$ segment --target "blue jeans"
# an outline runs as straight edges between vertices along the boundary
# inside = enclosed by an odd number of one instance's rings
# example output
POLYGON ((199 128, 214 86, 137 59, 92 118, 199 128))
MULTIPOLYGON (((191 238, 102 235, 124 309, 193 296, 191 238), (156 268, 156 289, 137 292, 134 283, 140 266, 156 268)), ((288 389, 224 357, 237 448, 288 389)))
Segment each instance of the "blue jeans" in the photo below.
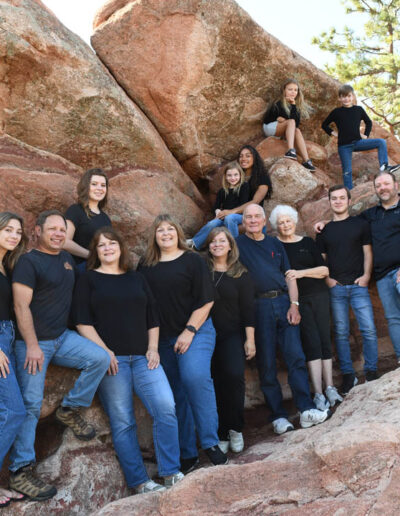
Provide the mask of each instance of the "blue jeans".
POLYGON ((388 163, 387 147, 385 139, 371 139, 362 139, 349 144, 338 146, 338 152, 342 163, 343 181, 344 185, 350 189, 353 189, 352 178, 352 152, 366 151, 376 149, 378 149, 378 157, 380 166, 388 163))
POLYGON ((395 285, 395 278, 397 273, 397 269, 395 269, 384 276, 384 277, 377 281, 377 288, 384 309, 385 317, 387 321, 390 336, 397 358, 400 359, 400 296, 395 285))
POLYGON ((235 239, 239 236, 239 231, 238 227, 242 222, 242 214, 231 214, 226 216, 223 220, 216 218, 210 221, 197 232, 193 239, 196 249, 201 249, 206 241, 209 234, 213 228, 218 227, 225 226, 230 232, 235 239))
POLYGON ((53 340, 39 341, 39 345, 44 354, 44 360, 42 371, 37 371, 35 375, 28 373, 24 366, 26 351, 26 343, 21 340, 15 341, 16 372, 27 414, 11 449, 10 458, 10 470, 15 471, 24 466, 35 462, 35 455, 34 446, 37 423, 39 419, 43 396, 46 372, 50 363, 60 366, 82 370, 72 389, 63 399, 62 406, 67 407, 89 407, 99 384, 110 364, 110 358, 107 352, 96 344, 72 331, 67 329, 57 338, 53 340))
POLYGON ((174 347, 177 337, 167 338, 161 338, 159 344, 159 350, 162 364, 174 394, 179 430, 179 441, 181 458, 192 458, 198 455, 195 429, 197 431, 201 447, 206 449, 218 444, 218 419, 214 387, 211 375, 211 360, 215 345, 215 330, 209 317, 199 329, 187 351, 183 354, 174 353, 174 347))
POLYGON ((256 303, 256 359, 259 372, 260 384, 267 405, 271 411, 270 422, 280 418, 287 418, 288 414, 282 404, 283 399, 281 388, 277 376, 276 354, 279 347, 288 369, 288 380, 295 403, 300 412, 315 408, 310 394, 307 370, 298 325, 290 325, 287 320, 287 314, 290 306, 289 295, 285 294, 275 298, 257 298, 256 303))
POLYGON ((351 307, 357 320, 362 337, 363 344, 364 366, 364 371, 376 371, 377 367, 378 353, 378 346, 372 306, 367 286, 366 288, 355 284, 350 285, 336 285, 330 289, 330 296, 336 348, 342 374, 354 373, 353 363, 352 365, 349 339, 350 331, 349 308, 351 307))
POLYGON ((9 366, 10 372, 6 378, 0 377, 0 471, 5 456, 8 452, 12 444, 25 417, 26 413, 23 401, 15 373, 15 364, 14 356, 12 352, 12 346, 14 338, 14 331, 12 321, 0 321, 0 348, 9 360, 9 366))
POLYGON ((118 356, 119 368, 117 375, 105 375, 99 386, 99 393, 100 399, 110 421, 114 447, 125 476, 128 487, 135 487, 149 480, 143 461, 137 437, 137 430, 132 396, 134 391, 141 400, 153 419, 153 435, 155 452, 160 476, 167 476, 179 472, 180 462, 178 430, 173 394, 163 369, 161 365, 155 369, 148 369, 146 356, 134 355, 136 356, 118 356))

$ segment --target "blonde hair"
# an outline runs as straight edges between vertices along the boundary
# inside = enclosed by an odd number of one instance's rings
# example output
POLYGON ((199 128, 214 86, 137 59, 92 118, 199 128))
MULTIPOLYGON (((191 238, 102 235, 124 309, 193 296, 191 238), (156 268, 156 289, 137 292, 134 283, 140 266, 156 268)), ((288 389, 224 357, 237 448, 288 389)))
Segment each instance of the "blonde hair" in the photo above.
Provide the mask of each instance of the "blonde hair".
POLYGON ((231 248, 228 254, 227 261, 227 269, 226 274, 231 277, 235 278, 239 278, 244 272, 247 272, 247 270, 244 266, 239 260, 239 250, 235 240, 232 235, 226 227, 223 226, 212 229, 209 234, 205 243, 206 247, 206 258, 207 264, 209 268, 213 273, 214 269, 214 258, 209 249, 209 246, 212 241, 218 234, 223 233, 226 235, 228 241, 231 248))
POLYGON ((11 251, 7 251, 3 259, 3 263, 5 267, 8 271, 12 271, 16 264, 19 258, 25 251, 28 240, 25 234, 24 229, 24 222, 22 217, 14 213, 10 212, 0 212, 0 230, 4 229, 8 224, 11 220, 15 220, 19 221, 22 230, 21 239, 15 249, 11 251))
POLYGON ((157 265, 161 257, 161 252, 156 240, 156 231, 162 222, 166 222, 174 227, 177 231, 178 243, 178 248, 185 251, 190 251, 190 249, 186 242, 185 236, 182 228, 177 220, 172 216, 168 214, 160 214, 155 219, 150 229, 147 248, 145 254, 141 263, 146 266, 153 266, 157 265))
POLYGON ((229 188, 232 188, 229 184, 226 179, 226 174, 228 170, 233 170, 231 169, 237 170, 240 174, 240 180, 237 186, 233 187, 233 192, 237 195, 239 192, 241 187, 245 181, 245 174, 242 168, 236 160, 229 163, 224 167, 223 171, 222 186, 227 196, 229 192, 229 188))
POLYGON ((290 105, 287 101, 285 97, 285 91, 286 87, 290 84, 295 84, 298 88, 298 92, 295 100, 295 104, 298 111, 303 119, 308 119, 311 111, 311 107, 305 102, 303 94, 298 81, 295 79, 288 79, 283 85, 281 89, 281 93, 280 100, 283 108, 288 116, 290 115, 290 105))

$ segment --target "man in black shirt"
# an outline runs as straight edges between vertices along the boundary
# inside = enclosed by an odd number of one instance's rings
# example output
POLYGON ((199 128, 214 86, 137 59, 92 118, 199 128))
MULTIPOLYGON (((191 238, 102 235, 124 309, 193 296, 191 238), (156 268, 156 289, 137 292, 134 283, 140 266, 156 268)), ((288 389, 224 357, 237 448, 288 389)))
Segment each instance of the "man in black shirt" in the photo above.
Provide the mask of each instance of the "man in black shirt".
POLYGON ((240 260, 246 266, 256 285, 256 328, 255 332, 257 352, 256 356, 262 390, 267 404, 271 411, 271 419, 275 433, 281 434, 294 429, 293 425, 287 419, 288 415, 282 404, 282 392, 277 377, 276 356, 278 345, 288 368, 288 379, 295 403, 300 412, 300 425, 305 428, 321 423, 327 419, 329 412, 317 410, 311 398, 304 355, 301 344, 299 329, 300 316, 298 308, 298 293, 296 279, 285 279, 286 272, 291 268, 282 243, 278 240, 263 234, 265 223, 265 212, 259 205, 251 204, 244 210, 243 221, 246 233, 236 239, 240 252, 240 260))
POLYGON ((53 497, 57 491, 55 487, 46 484, 33 475, 32 468, 35 461, 34 443, 37 423, 39 419, 47 368, 50 362, 60 366, 81 369, 81 373, 70 392, 66 395, 56 413, 56 418, 65 425, 70 427, 78 439, 89 440, 95 436, 95 429, 80 416, 77 408, 90 406, 99 383, 109 367, 111 357, 102 348, 67 328, 75 278, 74 263, 71 255, 62 249, 66 236, 66 220, 60 212, 53 210, 40 213, 36 225, 37 248, 22 256, 15 267, 13 277, 13 290, 15 310, 18 327, 17 339, 15 343, 16 369, 27 415, 19 431, 10 453, 10 487, 26 495, 33 500, 41 501, 53 497))
POLYGON ((328 263, 329 271, 329 276, 326 280, 330 293, 336 348, 343 377, 341 393, 345 395, 357 382, 352 363, 349 340, 350 327, 349 322, 349 307, 351 306, 358 322, 363 339, 364 368, 367 382, 377 378, 377 340, 372 307, 368 291, 368 284, 372 269, 372 251, 369 225, 359 218, 349 216, 350 192, 344 185, 337 185, 329 189, 329 200, 334 219, 327 224, 321 233, 317 235, 317 244, 321 252, 328 263))

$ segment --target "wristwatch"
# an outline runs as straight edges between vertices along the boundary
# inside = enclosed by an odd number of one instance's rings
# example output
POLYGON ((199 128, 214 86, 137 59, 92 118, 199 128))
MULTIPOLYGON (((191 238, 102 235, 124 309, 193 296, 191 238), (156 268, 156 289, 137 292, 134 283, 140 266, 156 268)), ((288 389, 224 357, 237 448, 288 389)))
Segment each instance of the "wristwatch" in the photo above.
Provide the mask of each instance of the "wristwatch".
POLYGON ((299 306, 299 302, 297 301, 291 301, 291 304, 296 304, 294 305, 299 306))
POLYGON ((188 325, 184 328, 187 330, 195 334, 197 333, 197 329, 192 325, 188 325))

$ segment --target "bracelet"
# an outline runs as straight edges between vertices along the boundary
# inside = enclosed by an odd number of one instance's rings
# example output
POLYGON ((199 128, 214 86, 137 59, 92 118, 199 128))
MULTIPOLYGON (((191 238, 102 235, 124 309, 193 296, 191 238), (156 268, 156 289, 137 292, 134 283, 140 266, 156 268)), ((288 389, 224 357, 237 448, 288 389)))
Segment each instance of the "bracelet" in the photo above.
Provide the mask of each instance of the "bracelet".
POLYGON ((192 325, 186 325, 185 329, 195 334, 197 333, 197 329, 192 325))
POLYGON ((297 301, 291 301, 291 304, 296 304, 294 305, 299 306, 299 302, 297 301))

